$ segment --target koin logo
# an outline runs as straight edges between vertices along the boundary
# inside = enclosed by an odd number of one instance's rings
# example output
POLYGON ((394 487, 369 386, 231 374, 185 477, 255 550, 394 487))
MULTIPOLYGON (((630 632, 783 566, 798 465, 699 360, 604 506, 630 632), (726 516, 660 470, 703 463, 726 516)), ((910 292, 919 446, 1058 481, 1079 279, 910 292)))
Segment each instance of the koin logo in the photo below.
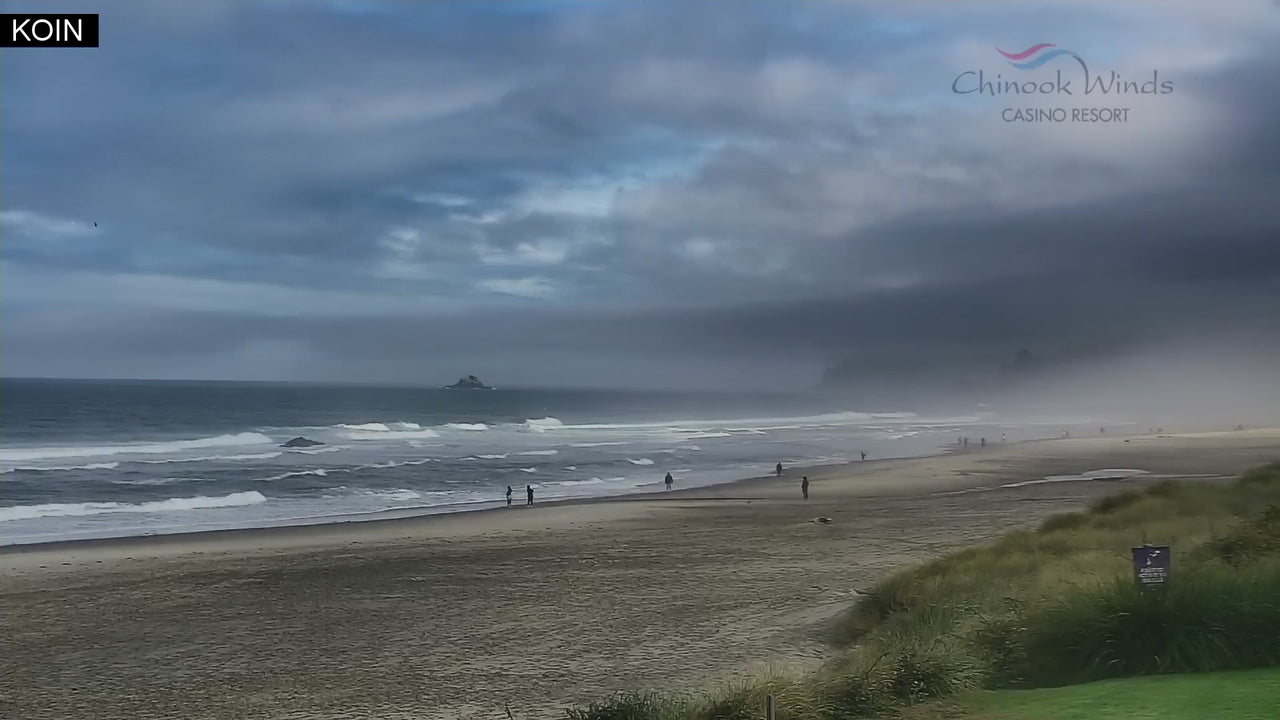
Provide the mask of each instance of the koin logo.
POLYGON ((98 15, 81 13, 27 13, 23 14, 0 14, 0 47, 64 47, 69 48, 98 47, 98 15))

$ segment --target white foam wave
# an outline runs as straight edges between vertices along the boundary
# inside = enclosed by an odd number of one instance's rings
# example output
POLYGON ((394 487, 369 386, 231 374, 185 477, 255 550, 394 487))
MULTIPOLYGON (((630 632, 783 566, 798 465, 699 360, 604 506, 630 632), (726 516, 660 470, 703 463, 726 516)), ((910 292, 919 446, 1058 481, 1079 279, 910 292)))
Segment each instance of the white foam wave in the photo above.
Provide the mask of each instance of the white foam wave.
POLYGON ((505 459, 509 456, 506 454, 482 454, 475 457, 482 459, 505 459))
POLYGON ((84 516, 111 513, 144 513, 167 512, 251 505, 266 502, 267 498, 257 491, 244 491, 222 496, 203 496, 176 498, 138 503, 100 502, 72 503, 55 503, 36 505, 0 507, 0 522, 51 517, 84 516))
POLYGON ((268 477, 261 479, 266 482, 269 482, 281 480, 293 477, 312 476, 327 477, 330 472, 348 472, 348 469, 332 469, 318 468, 298 471, 291 471, 268 477))
POLYGON ((350 430, 339 435, 345 439, 352 440, 411 440, 440 437, 438 432, 428 428, 396 430, 384 425, 386 429, 380 430, 360 429, 350 430))
POLYGON ((284 452, 270 452, 268 453, 258 453, 218 456, 220 455, 188 458, 174 458, 155 460, 143 460, 139 462, 150 464, 162 464, 192 462, 240 461, 263 460, 276 458, 281 456, 284 452))
POLYGON ((420 424, 412 422, 398 422, 388 423, 369 422, 371 423, 353 424, 339 424, 334 427, 346 430, 350 430, 366 432, 383 432, 416 431, 424 429, 420 424))
POLYGON ((422 498, 422 494, 416 491, 408 489, 376 490, 362 489, 356 491, 356 494, 367 497, 370 497, 402 501, 422 498))
POLYGON ((285 451, 292 454, 300 454, 313 455, 340 451, 346 448, 342 446, 326 446, 310 449, 292 449, 285 451))
POLYGON ((120 462, 102 462, 100 463, 91 463, 83 465, 65 466, 31 467, 11 467, 0 470, 0 473, 9 473, 17 471, 34 472, 48 472, 63 471, 86 470, 107 470, 119 468, 120 462))
POLYGON ((760 429, 772 426, 799 427, 818 425, 843 425, 863 423, 878 417, 892 420, 896 413, 874 415, 859 412, 847 411, 806 416, 703 420, 682 420, 662 422, 587 424, 563 426, 568 429, 589 430, 628 430, 665 429, 677 432, 698 432, 710 430, 760 429))
POLYGON ((518 452, 515 455, 526 456, 545 456, 556 455, 560 451, 553 449, 549 449, 547 450, 534 450, 518 452))
POLYGON ((485 431, 489 429, 487 425, 483 423, 446 423, 443 427, 450 430, 471 431, 485 431))
POLYGON ((636 459, 628 458, 628 462, 640 466, 650 466, 654 464, 654 461, 648 458, 642 458, 636 459))
POLYGON ((520 468, 520 472, 531 473, 537 473, 537 467, 527 467, 525 468, 520 468))
POLYGON ((572 480, 556 482, 551 484, 567 487, 590 485, 597 485, 604 484, 608 481, 598 477, 593 477, 586 480, 572 480))
POLYGON ((153 442, 99 446, 53 446, 20 448, 0 450, 0 462, 8 462, 57 458, 89 457, 142 454, 165 454, 214 447, 255 445, 274 442, 268 436, 254 432, 247 432, 196 439, 161 442, 153 442))
POLYGON ((434 462, 434 458, 421 458, 423 459, 400 461, 390 461, 379 463, 373 463, 358 466, 356 469, 385 469, 406 466, 419 466, 430 462, 434 462))
POLYGON ((577 447, 582 448, 593 447, 614 446, 631 444, 625 441, 609 441, 607 442, 597 442, 575 443, 571 444, 571 447, 577 447))
POLYGON ((726 432, 708 432, 704 433, 699 433, 686 435, 683 439, 685 440, 702 439, 707 439, 731 437, 733 434, 726 432))
POLYGON ((564 427, 563 423, 557 418, 553 417, 543 417, 545 418, 528 419, 521 425, 524 429, 535 432, 544 432, 555 429, 564 427))

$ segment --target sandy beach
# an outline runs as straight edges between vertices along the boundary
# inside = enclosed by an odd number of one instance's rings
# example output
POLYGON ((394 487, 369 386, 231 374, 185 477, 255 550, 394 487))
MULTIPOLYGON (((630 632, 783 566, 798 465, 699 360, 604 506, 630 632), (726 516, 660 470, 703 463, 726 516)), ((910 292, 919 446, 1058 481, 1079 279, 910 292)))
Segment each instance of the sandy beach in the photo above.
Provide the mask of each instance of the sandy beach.
POLYGON ((992 447, 933 457, 789 471, 784 477, 622 499, 361 523, 13 547, 1 550, 0 713, 7 718, 503 718, 506 703, 516 719, 558 716, 565 705, 626 689, 692 690, 770 665, 814 665, 828 655, 822 637, 827 623, 864 589, 894 569, 1025 526, 1123 487, 1180 475, 1210 481, 1280 457, 1280 429, 1232 432, 1055 440, 992 447), (1108 467, 1147 470, 1150 476, 1127 479, 1021 484, 1108 467), (812 480, 810 500, 800 499, 800 474, 812 480))

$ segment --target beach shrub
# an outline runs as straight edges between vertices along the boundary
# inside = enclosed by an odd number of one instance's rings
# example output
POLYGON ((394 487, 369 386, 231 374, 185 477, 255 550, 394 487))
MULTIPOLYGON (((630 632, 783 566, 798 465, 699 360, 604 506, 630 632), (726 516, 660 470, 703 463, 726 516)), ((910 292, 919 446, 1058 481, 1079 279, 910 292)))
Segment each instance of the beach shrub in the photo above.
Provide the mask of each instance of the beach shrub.
POLYGON ((1280 556, 1280 505, 1269 505, 1259 516, 1241 523, 1226 535, 1215 538, 1207 545, 1213 557, 1233 566, 1272 556, 1280 556))
POLYGON ((1166 587, 1144 590, 1127 578, 1094 589, 1074 592, 1029 614, 1023 636, 1024 677, 1036 685, 1058 685, 1134 675, 1243 669, 1280 664, 1280 563, 1244 571, 1218 568, 1194 568, 1173 576, 1166 587))
POLYGON ((566 720, 674 720, 682 716, 680 702, 676 700, 665 698, 653 693, 620 693, 602 701, 594 701, 583 707, 573 707, 566 710, 566 720))
POLYGON ((816 691, 819 703, 823 710, 823 717, 836 718, 858 718, 873 717, 890 708, 891 704, 876 687, 873 679, 864 673, 836 673, 823 678, 817 685, 816 691))
POLYGON ((1280 483, 1280 461, 1276 461, 1259 467, 1253 468, 1243 473, 1237 481, 1237 484, 1242 486, 1265 485, 1271 485, 1280 483))
POLYGON ((1093 503, 1090 507, 1090 513, 1097 515, 1112 513, 1139 502, 1144 496, 1144 491, 1131 489, 1103 497, 1093 503))
POLYGON ((1081 512, 1072 512, 1053 515, 1046 519, 1039 528, 1039 533, 1047 533, 1065 530, 1071 530, 1089 525, 1089 516, 1081 512))
POLYGON ((923 652, 913 649, 909 649, 897 656, 891 668, 886 689, 890 697, 910 705, 926 699, 944 696, 969 687, 963 679, 965 673, 964 663, 942 653, 923 652))

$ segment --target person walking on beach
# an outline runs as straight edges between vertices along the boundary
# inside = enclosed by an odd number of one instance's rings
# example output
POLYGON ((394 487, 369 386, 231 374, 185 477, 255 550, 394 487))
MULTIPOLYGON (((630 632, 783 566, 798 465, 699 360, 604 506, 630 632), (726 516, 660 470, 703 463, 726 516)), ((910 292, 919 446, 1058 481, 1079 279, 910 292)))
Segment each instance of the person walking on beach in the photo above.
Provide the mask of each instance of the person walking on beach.
POLYGON ((860 453, 862 462, 863 461, 865 461, 867 455, 866 451, 861 451, 860 453))
POLYGON ((527 503, 528 506, 532 506, 534 503, 534 491, 531 485, 526 485, 527 503))
POLYGON ((783 473, 783 467, 781 463, 777 463, 775 468, 776 476, 780 478, 783 473))
POLYGON ((512 504, 512 500, 513 490, 511 486, 508 486, 506 490, 506 503, 509 508, 512 504))
POLYGON ((986 443, 985 437, 984 437, 980 439, 980 445, 981 447, 985 447, 986 443))
POLYGON ((801 487, 803 496, 803 498, 807 500, 809 496, 809 481, 806 475, 802 479, 801 487))
POLYGON ((672 488, 674 480, 670 472, 667 472, 664 479, 666 490, 670 491, 672 488))

